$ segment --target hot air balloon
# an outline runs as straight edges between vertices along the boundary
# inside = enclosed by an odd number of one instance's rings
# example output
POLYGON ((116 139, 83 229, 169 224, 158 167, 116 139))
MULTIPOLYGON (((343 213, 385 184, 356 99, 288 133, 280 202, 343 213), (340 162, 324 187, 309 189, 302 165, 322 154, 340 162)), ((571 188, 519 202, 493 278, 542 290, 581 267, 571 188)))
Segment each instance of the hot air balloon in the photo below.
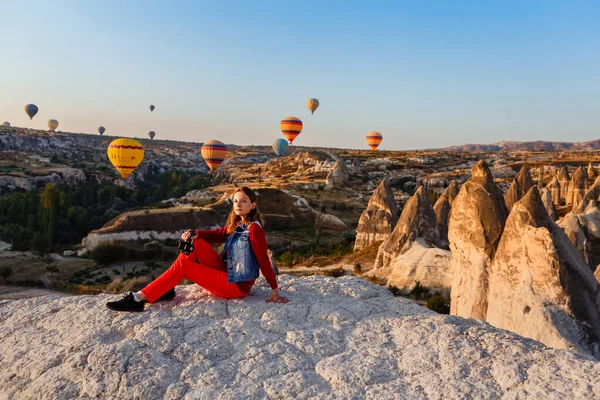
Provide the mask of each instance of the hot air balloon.
POLYGON ((273 141, 272 146, 273 149, 276 154, 281 157, 282 156, 287 152, 289 146, 288 142, 284 139, 278 138, 273 141))
POLYGON ((105 127, 101 126, 99 126, 98 125, 97 130, 101 136, 102 136, 105 131, 105 127))
POLYGON ((372 151, 375 151, 381 142, 382 141, 382 137, 381 133, 377 132, 369 132, 366 137, 366 139, 367 143, 372 151))
POLYGON ((30 117, 30 120, 36 115, 38 111, 38 107, 36 105, 32 104, 29 104, 25 106, 25 110, 26 114, 30 117))
POLYGON ((137 140, 126 138, 119 138, 111 142, 108 147, 108 158, 123 178, 127 178, 136 168, 142 161, 144 157, 144 153, 143 146, 137 140))
POLYGON ((154 131, 150 131, 148 132, 148 136, 149 136, 151 140, 153 140, 155 136, 156 135, 154 131))
POLYGON ((303 125, 301 120, 296 117, 290 116, 283 119, 280 124, 280 128, 282 132, 291 145, 295 138, 299 135, 302 130, 303 125))
POLYGON ((47 123, 50 131, 53 132, 55 131, 59 124, 59 122, 58 121, 54 119, 49 119, 47 123))
POLYGON ((1 124, 5 127, 9 127, 11 126, 10 122, 6 121, 1 124))
POLYGON ((220 141, 216 140, 210 140, 203 144, 201 150, 201 154, 211 171, 215 170, 222 163, 225 158, 227 154, 227 146, 220 141))
POLYGON ((311 114, 314 114, 314 112, 319 106, 319 102, 318 100, 314 98, 310 98, 307 102, 307 106, 308 108, 311 112, 311 114))
POLYGON ((150 105, 149 107, 151 112, 153 112, 155 108, 155 106, 154 105, 150 105))

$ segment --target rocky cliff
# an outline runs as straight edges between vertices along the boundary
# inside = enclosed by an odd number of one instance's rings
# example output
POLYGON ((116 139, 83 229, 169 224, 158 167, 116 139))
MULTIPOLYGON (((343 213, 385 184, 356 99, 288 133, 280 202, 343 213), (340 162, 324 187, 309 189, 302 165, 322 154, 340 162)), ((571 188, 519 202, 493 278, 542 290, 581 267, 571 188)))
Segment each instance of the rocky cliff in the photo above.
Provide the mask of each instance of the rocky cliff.
POLYGON ((545 398, 600 399, 600 386, 594 377, 600 376, 600 364, 589 357, 564 350, 550 349, 540 343, 477 321, 436 314, 408 300, 392 296, 388 290, 352 277, 335 279, 326 277, 295 278, 280 276, 280 288, 292 301, 287 304, 267 304, 264 300, 270 292, 264 282, 254 287, 247 299, 227 300, 210 297, 196 286, 178 286, 175 300, 150 306, 143 314, 117 313, 105 308, 104 303, 115 296, 42 297, 11 301, 0 301, 0 399, 88 399, 95 398, 134 399, 386 399, 545 398))

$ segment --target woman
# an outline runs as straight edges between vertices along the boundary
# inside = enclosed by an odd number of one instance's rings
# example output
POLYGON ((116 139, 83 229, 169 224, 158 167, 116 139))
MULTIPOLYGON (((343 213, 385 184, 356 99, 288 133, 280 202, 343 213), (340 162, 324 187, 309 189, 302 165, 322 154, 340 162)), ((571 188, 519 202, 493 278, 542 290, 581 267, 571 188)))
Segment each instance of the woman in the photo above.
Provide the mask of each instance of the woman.
POLYGON ((186 241, 191 238, 194 242, 195 250, 188 255, 182 253, 167 271, 140 291, 126 293, 121 300, 106 303, 108 308, 117 311, 143 311, 145 303, 172 299, 175 295, 173 288, 184 278, 194 282, 215 296, 230 299, 246 297, 259 274, 259 268, 269 284, 273 292, 266 302, 288 303, 289 299, 280 296, 275 275, 269 259, 265 232, 262 227, 263 220, 256 203, 256 195, 249 187, 242 187, 233 193, 233 208, 225 227, 212 230, 200 230, 184 232, 181 238, 186 241), (222 255, 217 254, 210 244, 225 243, 222 255))

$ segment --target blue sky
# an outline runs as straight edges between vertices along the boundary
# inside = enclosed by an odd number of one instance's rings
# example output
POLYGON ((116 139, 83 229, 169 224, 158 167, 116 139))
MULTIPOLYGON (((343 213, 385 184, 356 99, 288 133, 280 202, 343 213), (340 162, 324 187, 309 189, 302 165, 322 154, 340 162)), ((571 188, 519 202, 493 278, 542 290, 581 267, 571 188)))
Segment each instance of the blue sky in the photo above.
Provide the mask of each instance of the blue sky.
POLYGON ((48 1, 28 2, 0 0, 2 19, 0 26, 0 118, 18 126, 45 128, 48 118, 60 120, 59 130, 94 133, 98 124, 106 126, 106 136, 145 137, 149 129, 157 132, 157 138, 201 142, 212 139, 235 144, 268 144, 281 136, 279 121, 288 114, 303 119, 305 129, 293 144, 366 149, 365 135, 374 129, 384 136, 380 149, 398 150, 514 140, 584 141, 597 139, 600 133, 600 1, 324 1, 320 2, 248 1, 48 1), (39 113, 31 122, 22 109, 27 102, 39 105, 39 113), (304 104, 311 96, 320 99, 321 107, 312 116, 304 104), (148 104, 157 105, 152 114, 148 104))

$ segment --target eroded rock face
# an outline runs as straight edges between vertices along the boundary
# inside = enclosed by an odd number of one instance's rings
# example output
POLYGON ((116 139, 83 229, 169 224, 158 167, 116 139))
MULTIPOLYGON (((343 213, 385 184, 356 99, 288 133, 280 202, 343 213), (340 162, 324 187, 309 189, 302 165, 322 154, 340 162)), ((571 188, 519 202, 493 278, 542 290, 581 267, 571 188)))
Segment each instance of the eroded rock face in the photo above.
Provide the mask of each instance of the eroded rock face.
POLYGON ((587 191, 584 196, 584 200, 590 201, 592 200, 596 201, 600 200, 600 176, 598 176, 591 187, 587 191))
POLYGON ((1 338, 0 344, 0 398, 29 399, 39 398, 192 399, 391 399, 398 395, 413 399, 512 398, 517 392, 549 399, 555 397, 591 399, 598 397, 598 388, 591 377, 600 376, 600 364, 589 357, 547 347, 539 343, 476 321, 436 314, 407 299, 392 296, 388 290, 353 277, 335 278, 317 276, 300 278, 283 275, 278 278, 282 292, 292 300, 287 304, 264 303, 271 291, 261 279, 245 299, 227 300, 211 297, 195 285, 177 286, 175 300, 149 305, 144 313, 117 313, 105 308, 105 303, 118 297, 111 295, 57 297, 51 296, 0 302, 1 338))
POLYGON ((593 178, 595 175, 595 170, 594 170, 592 162, 589 162, 587 170, 587 174, 588 178, 593 178))
POLYGON ((439 237, 438 245, 446 249, 449 249, 448 232, 448 223, 453 201, 458 193, 458 184, 453 180, 438 199, 434 206, 434 213, 435 211, 439 237))
POLYGON ((541 198, 545 208, 549 215, 552 220, 555 221, 558 219, 555 208, 554 207, 553 200, 549 190, 547 189, 542 189, 540 193, 541 198))
POLYGON ((357 232, 354 249, 356 251, 368 246, 377 241, 383 241, 391 234, 398 219, 399 212, 397 204, 390 186, 388 180, 382 180, 369 201, 367 208, 362 213, 358 223, 357 232))
POLYGON ((557 206, 561 205, 561 186, 559 181, 557 177, 555 176, 552 180, 546 187, 546 188, 550 193, 554 205, 557 206))
POLYGON ((509 216, 490 271, 490 279, 487 316, 486 320, 491 324, 539 341, 551 347, 572 349, 600 356, 600 298, 599 285, 585 261, 558 226, 550 219, 536 188, 532 188, 522 200, 516 204, 509 216))
POLYGON ((569 184, 567 195, 566 204, 571 205, 574 209, 583 198, 587 190, 588 186, 587 178, 587 174, 583 167, 579 167, 575 172, 569 184))
POLYGON ((339 156, 332 169, 329 173, 326 178, 326 185, 330 187, 344 187, 349 179, 349 173, 345 161, 342 157, 339 156))
POLYGON ((567 196, 569 185, 571 179, 567 169, 566 166, 562 166, 559 170, 557 177, 560 183, 561 192, 560 197, 563 203, 566 203, 567 196))
POLYGON ((417 237, 423 237, 428 243, 436 243, 438 239, 436 220, 436 216, 428 196, 423 186, 420 186, 410 200, 408 200, 392 233, 380 246, 375 263, 375 268, 379 268, 389 266, 392 260, 406 251, 417 237))
POLYGON ((452 257, 452 265, 453 277, 451 299, 451 314, 467 318, 485 319, 487 307, 488 271, 504 228, 507 215, 507 210, 501 195, 495 186, 489 168, 483 159, 472 170, 472 176, 462 187, 452 206, 452 212, 450 217, 448 235, 452 257))
POLYGON ((534 186, 528 167, 524 165, 519 172, 515 178, 507 193, 505 194, 504 198, 506 206, 509 211, 511 210, 513 205, 525 195, 530 188, 534 186))

